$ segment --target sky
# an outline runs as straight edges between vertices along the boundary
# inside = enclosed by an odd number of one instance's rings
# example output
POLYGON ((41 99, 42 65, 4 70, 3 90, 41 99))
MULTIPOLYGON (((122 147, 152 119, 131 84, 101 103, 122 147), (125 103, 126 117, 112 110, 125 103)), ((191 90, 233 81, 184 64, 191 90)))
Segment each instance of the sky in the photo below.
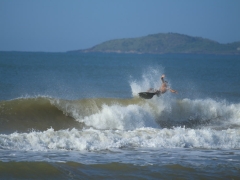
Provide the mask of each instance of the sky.
POLYGON ((26 51, 49 52, 65 52, 71 50, 85 49, 90 48, 105 41, 115 39, 141 37, 151 34, 171 32, 206 38, 222 43, 228 43, 240 41, 240 0, 140 0, 0 0, 0 51, 26 51))

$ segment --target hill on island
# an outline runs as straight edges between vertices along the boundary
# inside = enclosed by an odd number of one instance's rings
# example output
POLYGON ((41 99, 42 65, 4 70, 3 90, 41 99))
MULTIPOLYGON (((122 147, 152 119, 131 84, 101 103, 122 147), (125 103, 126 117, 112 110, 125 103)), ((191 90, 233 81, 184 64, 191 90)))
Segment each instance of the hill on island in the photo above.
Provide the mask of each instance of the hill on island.
POLYGON ((107 41, 88 49, 73 51, 76 52, 103 52, 110 53, 108 52, 123 53, 150 53, 157 54, 178 53, 186 53, 209 54, 240 54, 240 41, 232 43, 224 44, 219 43, 215 41, 199 37, 194 37, 186 35, 174 33, 159 33, 137 38, 133 38, 119 39, 107 41))

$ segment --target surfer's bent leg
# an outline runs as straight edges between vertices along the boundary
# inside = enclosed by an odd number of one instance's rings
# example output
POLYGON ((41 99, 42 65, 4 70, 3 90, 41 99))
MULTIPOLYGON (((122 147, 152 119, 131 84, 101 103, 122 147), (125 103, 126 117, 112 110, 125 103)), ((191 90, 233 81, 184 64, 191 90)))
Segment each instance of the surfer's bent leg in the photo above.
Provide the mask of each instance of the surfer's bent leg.
POLYGON ((162 83, 164 83, 164 78, 162 76, 161 79, 162 83))
POLYGON ((161 95, 161 91, 157 90, 156 92, 155 90, 155 94, 159 97, 161 95))

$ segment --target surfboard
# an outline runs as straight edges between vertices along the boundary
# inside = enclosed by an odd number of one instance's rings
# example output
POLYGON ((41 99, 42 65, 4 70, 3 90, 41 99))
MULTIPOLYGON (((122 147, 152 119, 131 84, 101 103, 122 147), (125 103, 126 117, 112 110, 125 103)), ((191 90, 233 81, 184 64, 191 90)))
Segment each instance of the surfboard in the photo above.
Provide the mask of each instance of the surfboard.
POLYGON ((138 93, 141 98, 147 99, 151 99, 154 95, 158 95, 159 97, 160 93, 158 92, 142 92, 138 93))

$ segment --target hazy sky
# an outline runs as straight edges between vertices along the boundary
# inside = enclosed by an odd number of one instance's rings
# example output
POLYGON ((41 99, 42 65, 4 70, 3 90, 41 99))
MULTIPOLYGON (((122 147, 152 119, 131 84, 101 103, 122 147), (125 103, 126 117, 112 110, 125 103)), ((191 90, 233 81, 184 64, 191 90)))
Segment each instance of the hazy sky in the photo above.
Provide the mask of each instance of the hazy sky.
POLYGON ((212 39, 221 43, 228 43, 236 41, 240 41, 240 0, 0 0, 0 51, 42 51, 59 52, 71 50, 90 48, 95 45, 108 40, 122 38, 139 37, 151 34, 173 32, 212 39))

